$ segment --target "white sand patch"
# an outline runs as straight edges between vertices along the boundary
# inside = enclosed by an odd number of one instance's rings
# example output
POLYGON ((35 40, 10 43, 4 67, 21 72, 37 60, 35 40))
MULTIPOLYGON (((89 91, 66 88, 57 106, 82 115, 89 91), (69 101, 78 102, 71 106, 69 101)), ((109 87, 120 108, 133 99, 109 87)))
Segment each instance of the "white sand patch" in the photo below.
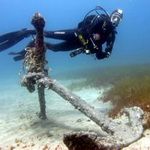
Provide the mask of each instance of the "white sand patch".
MULTIPOLYGON (((24 88, 22 88, 18 85, 14 85, 2 87, 2 93, 0 99, 0 145, 3 149, 7 149, 13 146, 19 149, 29 149, 33 150, 42 149, 46 146, 53 150, 57 147, 57 150, 61 149, 65 150, 66 149, 62 141, 63 134, 72 131, 79 131, 83 130, 86 131, 90 130, 98 132, 101 130, 96 124, 79 112, 69 103, 63 99, 55 93, 51 91, 46 91, 46 104, 47 108, 46 108, 48 120, 42 121, 37 117, 36 113, 39 112, 39 107, 38 100, 36 92, 31 94, 24 88)), ((96 100, 98 97, 102 96, 104 89, 84 88, 79 91, 75 91, 73 92, 90 104, 99 108, 104 109, 110 106, 96 100)), ((69 82, 62 81, 66 86, 72 83, 71 79, 69 82)))
POLYGON ((122 149, 125 150, 150 150, 150 129, 148 129, 144 132, 143 137, 140 137, 142 138, 137 141, 128 146, 128 147, 122 149))

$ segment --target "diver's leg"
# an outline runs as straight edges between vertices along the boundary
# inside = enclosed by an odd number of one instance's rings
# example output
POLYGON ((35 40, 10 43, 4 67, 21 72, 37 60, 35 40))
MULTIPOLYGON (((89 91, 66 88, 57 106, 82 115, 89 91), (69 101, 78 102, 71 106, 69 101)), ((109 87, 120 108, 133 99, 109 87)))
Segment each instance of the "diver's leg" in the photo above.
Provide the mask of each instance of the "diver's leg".
POLYGON ((55 52, 64 51, 70 51, 78 48, 81 47, 80 43, 76 42, 61 42, 63 43, 54 44, 46 43, 46 49, 47 47, 50 51, 51 50, 55 52))
POLYGON ((75 40, 76 38, 76 32, 75 34, 76 30, 74 29, 70 29, 72 30, 65 30, 51 31, 45 31, 44 34, 45 37, 50 38, 64 40, 75 40))

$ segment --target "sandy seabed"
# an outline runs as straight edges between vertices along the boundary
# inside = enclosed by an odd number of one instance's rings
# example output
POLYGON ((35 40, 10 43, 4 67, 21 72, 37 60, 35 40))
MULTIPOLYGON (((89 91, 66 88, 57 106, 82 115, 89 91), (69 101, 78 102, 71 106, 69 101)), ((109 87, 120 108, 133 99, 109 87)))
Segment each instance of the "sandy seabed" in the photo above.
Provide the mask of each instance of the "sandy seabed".
MULTIPOLYGON (((28 150, 68 150, 63 143, 63 134, 73 131, 94 131, 99 132, 100 128, 93 122, 82 114, 76 110, 66 101, 52 91, 46 91, 46 107, 47 115, 48 119, 44 121, 39 119, 37 115, 39 111, 39 105, 37 96, 37 92, 31 94, 24 88, 19 85, 19 83, 14 83, 10 84, 9 80, 4 85, 0 87, 1 92, 0 99, 0 150, 19 150, 23 149, 28 150)), ((82 88, 82 89, 72 91, 82 98, 87 102, 94 106, 100 111, 106 112, 104 111, 110 108, 110 103, 104 103, 100 101, 102 95, 105 89, 103 88, 98 89, 90 88, 82 88)), ((80 81, 70 80, 64 81, 59 81, 66 86, 75 82, 80 81)))

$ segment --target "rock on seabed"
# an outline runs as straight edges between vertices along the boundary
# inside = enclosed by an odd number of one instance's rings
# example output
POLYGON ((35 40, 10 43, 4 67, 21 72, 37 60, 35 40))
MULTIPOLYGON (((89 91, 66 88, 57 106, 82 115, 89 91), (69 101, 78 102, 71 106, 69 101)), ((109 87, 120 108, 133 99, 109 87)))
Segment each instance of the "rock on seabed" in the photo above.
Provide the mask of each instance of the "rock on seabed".
POLYGON ((137 141, 133 143, 127 147, 122 149, 123 150, 150 150, 150 129, 147 129, 144 133, 142 138, 141 138, 137 141))

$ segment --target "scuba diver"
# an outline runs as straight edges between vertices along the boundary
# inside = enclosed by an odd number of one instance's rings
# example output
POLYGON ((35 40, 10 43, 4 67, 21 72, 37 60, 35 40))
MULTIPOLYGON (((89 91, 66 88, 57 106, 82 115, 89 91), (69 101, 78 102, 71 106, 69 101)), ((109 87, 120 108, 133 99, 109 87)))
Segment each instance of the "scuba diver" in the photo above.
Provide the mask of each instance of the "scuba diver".
MULTIPOLYGON (((88 12, 84 18, 84 20, 78 24, 77 28, 73 29, 66 30, 50 31, 44 31, 44 37, 49 38, 60 40, 64 40, 62 42, 54 44, 46 42, 45 43, 45 47, 50 50, 55 52, 66 51, 72 51, 69 56, 73 57, 79 54, 84 53, 88 55, 91 54, 95 54, 96 58, 99 59, 103 59, 109 57, 112 51, 115 39, 116 29, 123 17, 123 11, 120 9, 116 9, 109 15, 102 7, 98 6, 96 8, 88 12), (102 46, 105 42, 106 44, 104 51, 102 46), (97 11, 104 11, 101 14, 97 11), (97 13, 95 14, 90 14, 94 12, 93 11, 97 13)), ((32 35, 33 37, 36 33, 35 30, 22 29, 22 30, 9 33, 0 36, 0 52, 6 50, 6 49, 11 47, 19 42, 25 38, 26 38, 32 35)), ((26 52, 25 49, 19 52, 12 52, 8 54, 13 55, 14 55, 14 60, 16 61, 20 60, 24 58, 26 52)), ((27 45, 29 47, 33 47, 34 45, 34 40, 27 45)))

